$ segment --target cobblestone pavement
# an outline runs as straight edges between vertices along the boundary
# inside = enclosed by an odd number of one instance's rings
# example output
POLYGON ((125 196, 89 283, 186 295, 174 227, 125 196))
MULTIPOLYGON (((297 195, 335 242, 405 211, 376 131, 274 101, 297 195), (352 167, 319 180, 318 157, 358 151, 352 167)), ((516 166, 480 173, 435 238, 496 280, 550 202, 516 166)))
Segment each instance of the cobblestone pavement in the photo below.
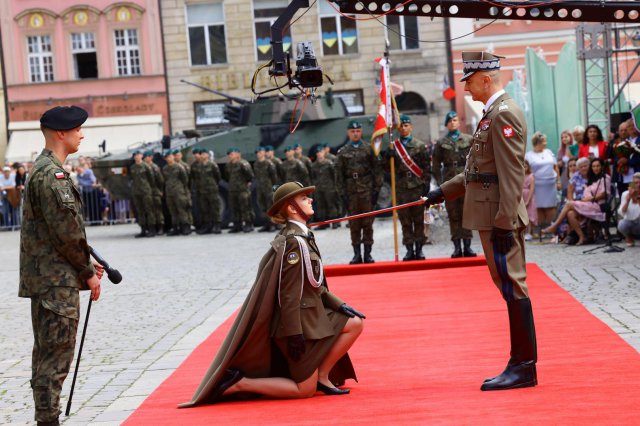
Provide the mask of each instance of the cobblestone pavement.
MULTIPOLYGON (((105 425, 120 424, 185 358, 204 339, 241 304, 254 278, 258 262, 274 235, 261 233, 132 239, 139 229, 131 224, 109 227, 91 227, 87 229, 90 242, 125 278, 119 286, 104 280, 101 300, 93 304, 70 418, 60 417, 66 425, 94 424, 105 425)), ((534 262, 599 318, 636 349, 640 351, 640 247, 631 248, 621 253, 606 253, 582 254, 584 248, 550 244, 529 243, 527 255, 529 262, 534 262)), ((33 424, 33 404, 29 384, 32 337, 29 300, 17 298, 19 232, 0 232, 0 322, 0 424, 33 424)), ((316 235, 327 264, 348 262, 352 255, 347 228, 319 231, 316 235)), ((373 253, 376 260, 393 260, 393 233, 390 219, 378 219, 375 223, 375 243, 373 253)), ((449 256, 452 248, 448 238, 448 226, 438 220, 432 229, 434 245, 424 246, 427 258, 449 256)), ((65 382, 63 405, 67 402, 72 374, 65 382)), ((81 328, 87 304, 87 292, 83 292, 81 328)), ((479 240, 475 237, 472 247, 479 252, 479 240)))

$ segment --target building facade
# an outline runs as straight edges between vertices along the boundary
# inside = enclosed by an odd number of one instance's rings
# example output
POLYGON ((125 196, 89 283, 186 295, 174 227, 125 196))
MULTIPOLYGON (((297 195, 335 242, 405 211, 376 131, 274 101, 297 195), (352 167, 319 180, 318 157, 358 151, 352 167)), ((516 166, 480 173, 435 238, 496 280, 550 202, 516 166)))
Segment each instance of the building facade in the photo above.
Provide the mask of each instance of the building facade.
POLYGON ((157 140, 170 131, 158 0, 109 1, 105 0, 62 0, 55 2, 43 0, 7 0, 0 2, 0 25, 2 29, 10 137, 7 153, 9 159, 21 161, 30 160, 42 147, 38 121, 42 113, 53 106, 75 104, 88 110, 90 117, 85 126, 85 139, 79 153, 97 156, 103 147, 108 151, 115 151, 139 142, 157 140))
MULTIPOLYGON (((4 165, 5 157, 5 153, 7 145, 7 127, 6 114, 7 112, 5 107, 6 105, 6 96, 4 79, 2 69, 3 71, 3 59, 1 54, 0 57, 0 166, 4 165)), ((2 50, 0 48, 0 53, 2 50)))
MULTIPOLYGON (((343 16, 328 2, 323 0, 297 13, 283 33, 283 47, 290 50, 294 65, 297 43, 311 40, 319 63, 335 84, 325 83, 319 90, 320 96, 329 89, 344 100, 350 113, 356 115, 377 113, 379 95, 376 86, 380 67, 374 60, 384 55, 386 37, 390 40, 391 80, 403 90, 397 98, 400 109, 415 114, 420 124, 413 127, 425 138, 436 137, 440 130, 440 122, 448 110, 448 102, 442 99, 442 83, 447 70, 445 43, 429 43, 443 38, 444 27, 442 20, 413 17, 381 16, 376 20, 367 15, 343 16)), ((270 26, 288 5, 287 0, 161 0, 168 86, 173 132, 219 125, 224 122, 222 109, 227 99, 181 82, 185 80, 246 99, 252 98, 251 83, 255 71, 271 59, 270 26)), ((274 88, 266 68, 257 75, 257 91, 274 88)), ((284 77, 277 80, 280 85, 286 82, 284 77)))

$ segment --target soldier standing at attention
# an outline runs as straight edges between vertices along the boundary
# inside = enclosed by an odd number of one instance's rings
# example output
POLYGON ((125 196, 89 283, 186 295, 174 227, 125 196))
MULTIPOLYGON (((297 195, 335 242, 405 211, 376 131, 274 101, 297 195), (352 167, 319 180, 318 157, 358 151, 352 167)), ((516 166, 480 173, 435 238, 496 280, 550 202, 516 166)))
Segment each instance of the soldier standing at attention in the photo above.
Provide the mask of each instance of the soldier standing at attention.
POLYGON ((231 233, 244 232, 250 232, 254 230, 253 225, 254 215, 251 203, 251 183, 254 177, 251 166, 246 160, 242 159, 239 148, 230 148, 227 152, 229 162, 225 165, 229 191, 229 204, 232 211, 234 226, 229 232, 231 233))
MULTIPOLYGON (((261 212, 265 214, 271 204, 273 195, 273 188, 279 181, 275 164, 266 157, 266 151, 265 147, 259 147, 255 150, 256 160, 253 166, 256 185, 256 200, 261 212)), ((259 232, 268 232, 275 229, 275 225, 267 218, 264 226, 259 229, 259 232)))
POLYGON ((196 148, 197 154, 197 161, 191 168, 193 188, 196 195, 196 201, 200 219, 201 226, 195 231, 199 234, 208 234, 212 233, 217 234, 221 234, 220 224, 221 220, 219 192, 219 182, 221 179, 220 170, 215 162, 210 161, 208 151, 201 148, 196 148))
POLYGON ((306 186, 308 186, 310 182, 309 173, 307 167, 299 159, 295 158, 295 154, 293 146, 290 145, 285 148, 285 153, 286 159, 282 162, 283 180, 285 182, 299 182, 306 186))
POLYGON ((507 305, 509 320, 511 344, 511 355, 506 368, 499 376, 485 380, 480 389, 484 391, 531 387, 537 385, 536 363, 537 359, 537 344, 531 303, 526 283, 526 267, 524 233, 529 220, 522 196, 527 129, 524 114, 513 99, 504 91, 500 79, 500 57, 487 52, 462 52, 464 71, 465 90, 471 93, 473 100, 484 102, 485 112, 476 129, 464 171, 427 194, 427 203, 432 204, 464 197, 463 224, 465 228, 478 230, 490 274, 507 305))
POLYGON ((153 162, 153 151, 145 151, 143 159, 144 161, 151 169, 153 177, 152 196, 152 205, 153 203, 152 213, 155 219, 156 227, 156 234, 161 236, 164 232, 164 215, 162 203, 162 199, 164 186, 164 180, 162 171, 158 165, 153 162))
POLYGON ((169 212, 170 212, 172 228, 167 235, 172 236, 181 235, 189 235, 192 231, 189 223, 188 208, 189 202, 188 177, 184 167, 178 164, 175 160, 175 156, 174 151, 168 150, 165 153, 165 160, 167 164, 163 168, 163 175, 165 183, 165 198, 169 212))
POLYGON ((133 203, 136 211, 136 218, 138 223, 141 228, 141 233, 136 235, 135 238, 148 237, 153 237, 156 235, 155 230, 156 226, 155 217, 153 213, 153 202, 152 197, 154 181, 151 168, 143 161, 143 155, 141 151, 134 151, 133 156, 134 162, 130 167, 129 171, 131 182, 133 203))
POLYGON ((265 148, 265 152, 266 158, 272 162, 275 165, 278 179, 277 180, 277 184, 281 184, 283 180, 282 160, 274 155, 274 147, 268 144, 265 148))
MULTIPOLYGON (((382 174, 379 169, 379 161, 370 145, 362 142, 362 125, 356 121, 351 121, 348 126, 347 134, 350 141, 338 152, 337 173, 337 188, 340 195, 347 198, 348 213, 352 215, 372 211, 373 207, 377 201, 378 192, 382 184, 382 174)), ((362 263, 374 263, 371 253, 373 242, 373 217, 351 220, 350 229, 351 240, 354 251, 354 256, 350 262, 351 264, 362 263), (364 244, 364 258, 363 258, 360 244, 364 244)))
POLYGON ((46 146, 36 160, 25 186, 20 245, 20 272, 19 297, 31 298, 31 314, 34 337, 31 384, 35 406, 35 419, 38 425, 59 426, 60 399, 63 383, 68 373, 73 359, 79 318, 79 290, 91 290, 91 300, 98 301, 100 294, 100 280, 103 274, 102 266, 90 260, 90 248, 87 241, 82 216, 82 207, 80 194, 62 166, 68 155, 78 151, 83 135, 81 126, 89 116, 85 110, 75 106, 65 107, 57 106, 45 112, 40 120, 46 146))
POLYGON ((195 146, 191 151, 194 158, 192 164, 188 166, 189 184, 192 206, 189 211, 192 213, 192 224, 196 228, 196 232, 203 228, 201 214, 198 208, 199 204, 198 199, 198 193, 196 189, 196 185, 193 178, 199 173, 196 169, 195 173, 193 169, 200 167, 201 161, 201 148, 195 146))
POLYGON ((293 144, 293 145, 295 157, 303 163, 307 169, 309 176, 311 175, 311 166, 312 162, 309 157, 308 157, 303 154, 303 150, 301 145, 297 143, 293 144))
MULTIPOLYGON (((431 177, 430 162, 425 143, 412 136, 412 124, 410 116, 402 115, 400 119, 400 138, 394 142, 395 149, 387 151, 385 165, 390 171, 390 158, 395 155, 395 180, 397 204, 403 204, 418 200, 422 196, 425 185, 429 185, 431 177)), ((422 249, 425 237, 424 230, 424 206, 420 205, 399 210, 398 214, 402 229, 402 243, 408 251, 402 261, 419 260, 425 259, 422 249)))
POLYGON ((190 165, 183 160, 183 155, 181 151, 177 149, 173 150, 176 163, 181 166, 185 170, 188 180, 186 190, 187 205, 188 225, 191 233, 191 227, 194 223, 193 216, 193 203, 192 199, 194 194, 192 192, 192 185, 190 181, 191 172, 190 165))
MULTIPOLYGON (((459 132, 459 119, 455 111, 451 111, 446 115, 445 124, 448 130, 447 134, 438 140, 435 146, 432 158, 433 170, 437 184, 439 185, 463 172, 466 158, 472 143, 473 136, 459 132)), ((445 206, 449 220, 451 239, 454 246, 454 251, 451 256, 453 258, 478 256, 471 248, 472 232, 462 227, 464 198, 459 198, 453 201, 445 200, 445 206), (461 246, 461 240, 463 241, 464 251, 461 246)))
MULTIPOLYGON (((319 220, 325 220, 337 218, 338 213, 336 207, 336 200, 338 197, 336 186, 336 172, 334 163, 325 158, 325 152, 322 146, 319 146, 316 155, 316 160, 312 163, 311 170, 311 176, 312 182, 316 189, 317 216, 319 220)), ((330 226, 327 224, 316 227, 318 229, 326 229, 330 226)))
POLYGON ((337 156, 331 152, 331 149, 327 143, 324 143, 320 146, 322 146, 323 150, 325 153, 325 158, 335 164, 337 161, 337 156))

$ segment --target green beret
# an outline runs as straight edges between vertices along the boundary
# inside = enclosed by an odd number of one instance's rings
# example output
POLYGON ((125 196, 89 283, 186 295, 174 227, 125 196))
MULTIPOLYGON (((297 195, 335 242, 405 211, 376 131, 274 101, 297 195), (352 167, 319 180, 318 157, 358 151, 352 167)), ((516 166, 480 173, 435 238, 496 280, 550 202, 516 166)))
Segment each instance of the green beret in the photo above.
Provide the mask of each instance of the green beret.
POLYGON ((264 150, 268 152, 270 151, 274 151, 274 147, 272 145, 268 145, 264 147, 266 149, 264 150))
POLYGON ((193 149, 192 147, 192 154, 200 154, 202 151, 202 149, 198 147, 194 147, 193 149))
POLYGON ((292 146, 293 149, 296 149, 301 147, 302 146, 298 143, 294 143, 292 146))
POLYGON ((154 154, 154 152, 150 150, 148 150, 144 152, 143 156, 146 157, 152 157, 154 154))
POLYGON ((350 121, 347 127, 347 129, 361 129, 362 127, 362 126, 358 121, 352 120, 354 121, 350 121))
POLYGON ((173 151, 172 149, 172 154, 176 155, 177 154, 181 153, 182 152, 178 149, 174 149, 173 151))
POLYGON ((455 111, 451 111, 446 114, 445 119, 444 125, 447 126, 448 124, 452 119, 457 117, 457 113, 455 111))
POLYGON ((262 152, 266 151, 266 148, 262 146, 258 146, 255 150, 255 153, 259 152, 263 151, 262 152))
POLYGON ((238 153, 240 152, 239 148, 235 147, 230 147, 232 148, 228 148, 227 153, 227 155, 234 152, 238 152, 238 153))
POLYGON ((294 149, 292 145, 287 145, 284 149, 284 151, 285 153, 294 149))
POLYGON ((398 118, 400 119, 400 124, 404 124, 406 123, 410 124, 412 123, 411 118, 407 115, 402 115, 398 118))
POLYGON ((164 157, 168 157, 169 155, 173 155, 173 150, 169 149, 168 149, 164 151, 163 156, 164 157))
POLYGON ((132 153, 132 157, 133 155, 134 157, 139 154, 142 154, 142 151, 138 150, 136 150, 132 153))
POLYGON ((57 106, 48 110, 41 116, 40 121, 41 126, 47 128, 55 130, 70 130, 79 127, 88 119, 88 112, 82 108, 75 106, 57 106))

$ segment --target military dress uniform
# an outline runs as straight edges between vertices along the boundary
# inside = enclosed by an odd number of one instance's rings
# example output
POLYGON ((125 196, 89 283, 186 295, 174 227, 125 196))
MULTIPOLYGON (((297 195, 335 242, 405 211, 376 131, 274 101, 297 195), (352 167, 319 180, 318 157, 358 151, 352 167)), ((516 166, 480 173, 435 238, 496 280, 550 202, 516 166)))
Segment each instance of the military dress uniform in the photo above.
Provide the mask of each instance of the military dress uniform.
MULTIPOLYGON (((387 151, 385 166, 390 172, 390 158, 394 158, 396 200, 398 205, 419 200, 423 194, 425 185, 429 185, 431 178, 431 166, 425 143, 410 135, 398 139, 414 163, 422 172, 422 177, 415 174, 404 162, 396 149, 387 151)), ((403 260, 421 260, 425 259, 422 249, 425 241, 424 226, 424 205, 418 205, 399 210, 398 215, 402 229, 402 244, 407 248, 407 254, 403 260)), ((411 123, 409 116, 401 116, 401 123, 411 123)))
POLYGON ((196 232, 200 234, 220 233, 221 213, 221 208, 219 190, 219 183, 221 179, 220 171, 216 163, 208 160, 196 163, 191 168, 191 179, 194 192, 196 196, 197 209, 199 214, 200 226, 196 232))
MULTIPOLYGON (((152 161, 147 163, 151 169, 153 177, 152 200, 152 213, 154 217, 156 225, 156 233, 161 235, 164 231, 164 213, 162 200, 164 188, 164 179, 162 171, 158 165, 152 161)), ((153 157, 153 152, 149 151, 145 153, 145 157, 153 157)))
MULTIPOLYGON (((473 136, 456 131, 454 132, 449 132, 438 140, 434 148, 432 159, 434 176, 438 185, 440 185, 444 182, 463 172, 467 155, 471 146, 473 136)), ((471 250, 470 245, 472 237, 472 232, 462 226, 463 214, 463 198, 459 198, 451 201, 445 200, 445 206, 449 219, 450 233, 454 246, 453 258, 462 257, 474 257, 477 255, 471 250), (464 243, 464 252, 461 247, 461 239, 464 243)))
POLYGON ((250 184, 254 177, 253 171, 250 164, 245 160, 241 158, 237 161, 227 163, 226 170, 229 192, 229 206, 232 211, 234 226, 230 232, 249 232, 253 231, 253 222, 255 218, 251 202, 251 193, 250 184))
MULTIPOLYGON (((483 115, 474 133, 472 144, 463 172, 441 185, 440 189, 447 201, 464 196, 463 225, 467 229, 478 230, 489 270, 492 278, 507 304, 509 318, 511 342, 511 356, 505 371, 497 377, 485 380, 481 390, 497 390, 535 386, 537 382, 536 366, 537 356, 537 347, 531 303, 526 283, 526 267, 524 234, 528 219, 526 208, 522 199, 522 191, 527 130, 524 114, 514 100, 502 89, 489 98, 483 115)), ((487 52, 463 52, 464 80, 471 77, 477 70, 488 71, 499 69, 499 57, 487 52)))
MULTIPOLYGON (((89 289, 86 283, 96 272, 90 258, 90 248, 85 234, 80 193, 56 156, 49 149, 44 149, 36 160, 25 185, 20 242, 20 268, 19 297, 31 298, 31 314, 34 337, 31 386, 35 403, 35 419, 40 423, 57 424, 60 412, 60 393, 73 359, 79 318, 79 291, 89 289)), ((87 119, 87 112, 77 107, 56 107, 44 113, 41 119, 43 127, 60 130, 70 130, 80 126, 87 119)))
MULTIPOLYGON (((256 160, 253 165, 256 188, 256 200, 259 208, 262 213, 266 213, 272 202, 273 190, 274 186, 278 184, 279 180, 276 167, 274 163, 265 157, 263 160, 256 160)), ((260 229, 261 232, 267 232, 272 230, 273 224, 267 220, 267 224, 260 229)))
MULTIPOLYGON (((348 213, 352 215, 372 211, 374 206, 374 199, 378 193, 382 184, 382 175, 380 168, 379 160, 370 145, 361 140, 356 143, 349 142, 338 152, 337 173, 337 187, 339 195, 348 199, 348 213)), ((371 250, 374 242, 373 233, 373 225, 374 217, 361 218, 350 222, 350 229, 351 241, 354 251, 353 264, 362 262, 361 245, 364 244, 364 263, 372 263, 371 250)), ((352 122, 351 126, 362 126, 356 122, 352 122)))
POLYGON ((191 233, 188 210, 190 194, 188 183, 189 179, 185 168, 176 162, 170 165, 168 164, 163 167, 163 174, 165 185, 165 199, 171 217, 172 229, 167 235, 173 236, 181 234, 188 235, 191 233))
POLYGON ((131 181, 133 202, 136 210, 136 218, 143 231, 135 237, 151 237, 156 235, 156 220, 153 210, 153 194, 155 183, 153 172, 150 166, 143 161, 138 164, 132 164, 129 169, 129 174, 131 181))
MULTIPOLYGON (((314 200, 315 199, 317 206, 315 216, 320 220, 327 220, 336 218, 338 214, 336 201, 339 197, 338 196, 336 184, 336 171, 335 164, 326 158, 322 160, 316 159, 311 166, 311 177, 312 183, 316 188, 314 200)), ((330 225, 325 225, 317 229, 327 228, 330 225)))

